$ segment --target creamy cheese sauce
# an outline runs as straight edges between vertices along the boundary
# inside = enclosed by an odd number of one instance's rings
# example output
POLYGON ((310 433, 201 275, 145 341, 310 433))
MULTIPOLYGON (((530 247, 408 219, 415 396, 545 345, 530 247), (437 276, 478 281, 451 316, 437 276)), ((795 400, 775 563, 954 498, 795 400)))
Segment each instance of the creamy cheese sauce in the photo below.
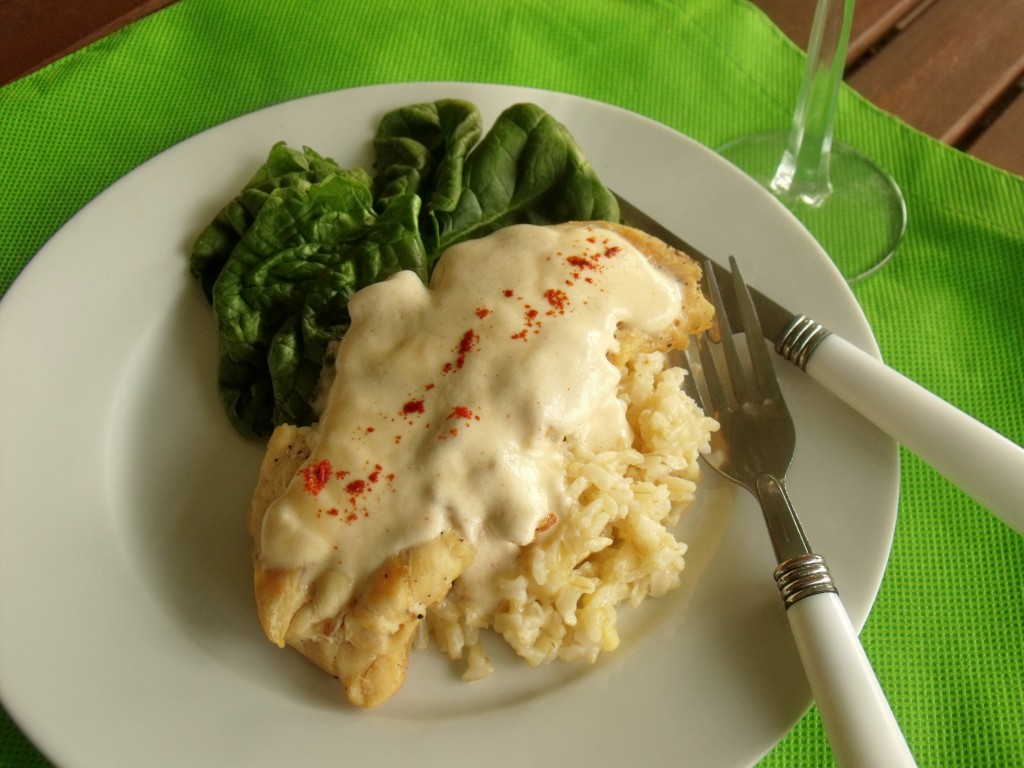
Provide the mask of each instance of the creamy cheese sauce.
POLYGON ((352 326, 337 349, 336 374, 322 418, 310 439, 312 455, 264 518, 260 555, 265 568, 304 569, 310 582, 326 573, 352 591, 388 556, 454 529, 477 549, 474 562, 458 586, 486 604, 495 571, 509 567, 519 547, 530 543, 550 515, 560 516, 568 505, 561 445, 566 435, 577 435, 592 449, 627 448, 633 440, 616 388, 620 376, 607 357, 619 326, 655 333, 671 326, 681 312, 682 288, 615 232, 584 226, 539 227, 520 225, 450 248, 436 266, 429 289, 408 271, 358 292, 349 303, 352 326))

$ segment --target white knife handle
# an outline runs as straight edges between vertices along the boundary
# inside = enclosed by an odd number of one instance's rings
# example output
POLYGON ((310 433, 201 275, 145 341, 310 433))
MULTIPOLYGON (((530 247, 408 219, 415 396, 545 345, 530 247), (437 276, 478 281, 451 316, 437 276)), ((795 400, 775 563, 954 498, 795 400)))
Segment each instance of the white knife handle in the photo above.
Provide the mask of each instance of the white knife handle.
POLYGON ((837 764, 841 768, 913 768, 916 763, 840 600, 835 592, 823 592, 802 598, 788 607, 787 616, 804 668, 837 764))
POLYGON ((962 490, 1019 533, 1024 535, 1024 449, 835 334, 830 334, 816 347, 806 363, 806 372, 885 432, 944 475, 962 490))

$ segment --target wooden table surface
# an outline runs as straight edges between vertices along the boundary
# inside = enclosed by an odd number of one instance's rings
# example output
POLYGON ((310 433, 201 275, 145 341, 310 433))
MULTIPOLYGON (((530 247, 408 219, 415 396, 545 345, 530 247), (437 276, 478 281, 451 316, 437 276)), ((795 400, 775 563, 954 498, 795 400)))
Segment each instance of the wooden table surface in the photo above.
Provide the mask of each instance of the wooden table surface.
MULTIPOLYGON (((1024 0, 857 0, 845 80, 870 101, 922 131, 996 166, 1024 176, 1024 0)), ((176 0, 0 0, 0 85, 6 84, 176 0)), ((796 43, 805 48, 813 16, 813 3, 790 0, 752 0, 796 43)))
MULTIPOLYGON (((846 82, 874 104, 927 134, 996 166, 1024 176, 1024 0, 857 0, 847 59, 846 82)), ((813 3, 790 0, 752 0, 795 42, 805 50, 813 17, 813 3)))

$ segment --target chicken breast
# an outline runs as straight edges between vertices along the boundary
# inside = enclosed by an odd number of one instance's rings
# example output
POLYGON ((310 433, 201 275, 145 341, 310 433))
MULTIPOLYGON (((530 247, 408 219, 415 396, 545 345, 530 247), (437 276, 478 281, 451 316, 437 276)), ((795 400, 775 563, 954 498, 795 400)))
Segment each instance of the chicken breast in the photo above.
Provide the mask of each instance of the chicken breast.
POLYGON ((567 435, 597 443, 627 429, 614 392, 618 375, 608 356, 633 353, 635 345, 669 348, 710 323, 712 309, 699 292, 700 269, 687 257, 639 231, 602 221, 549 227, 516 226, 448 250, 439 263, 429 289, 406 272, 359 292, 350 303, 352 326, 337 352, 336 376, 320 422, 312 427, 279 426, 270 438, 249 514, 257 608, 266 635, 279 646, 291 646, 341 682, 352 704, 374 708, 398 691, 405 678, 412 642, 425 615, 456 587, 486 615, 497 604, 496 575, 514 567, 518 553, 564 512, 568 503, 562 447, 567 435), (594 428, 595 421, 609 422, 616 429, 594 428))

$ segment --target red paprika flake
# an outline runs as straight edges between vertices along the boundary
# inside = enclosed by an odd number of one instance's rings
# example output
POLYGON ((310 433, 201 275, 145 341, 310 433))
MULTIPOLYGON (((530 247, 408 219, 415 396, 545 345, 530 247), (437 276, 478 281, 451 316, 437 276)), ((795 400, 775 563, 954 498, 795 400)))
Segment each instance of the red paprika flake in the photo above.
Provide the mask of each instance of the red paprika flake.
POLYGON ((329 461, 325 459, 315 464, 306 466, 303 471, 305 491, 316 497, 323 489, 331 477, 332 471, 331 465, 329 461))
POLYGON ((514 296, 514 291, 511 289, 507 289, 503 290, 503 295, 508 298, 510 298, 514 296))
POLYGON ((357 496, 365 492, 366 488, 366 482, 360 479, 357 479, 347 484, 345 488, 346 492, 353 496, 357 496))
POLYGON ((469 408, 465 406, 454 406, 447 418, 450 419, 457 419, 470 420, 475 418, 479 421, 479 417, 475 417, 473 411, 469 408))
POLYGON ((489 315, 491 310, 485 307, 480 307, 475 310, 476 316, 481 319, 485 318, 489 315))
POLYGON ((593 270, 597 268, 596 264, 589 259, 583 256, 572 256, 567 259, 569 265, 580 270, 587 269, 593 270))
POLYGON ((425 412, 425 401, 422 399, 415 399, 407 402, 403 405, 402 412, 405 415, 410 415, 425 412))
POLYGON ((457 350, 459 355, 456 361, 456 368, 461 369, 464 365, 467 356, 473 349, 476 344, 479 340, 479 337, 471 328, 465 332, 458 345, 457 350))
POLYGON ((567 305, 569 301, 568 295, 563 291, 556 289, 548 289, 544 294, 549 303, 554 308, 547 313, 552 315, 555 311, 559 314, 564 314, 567 305))

